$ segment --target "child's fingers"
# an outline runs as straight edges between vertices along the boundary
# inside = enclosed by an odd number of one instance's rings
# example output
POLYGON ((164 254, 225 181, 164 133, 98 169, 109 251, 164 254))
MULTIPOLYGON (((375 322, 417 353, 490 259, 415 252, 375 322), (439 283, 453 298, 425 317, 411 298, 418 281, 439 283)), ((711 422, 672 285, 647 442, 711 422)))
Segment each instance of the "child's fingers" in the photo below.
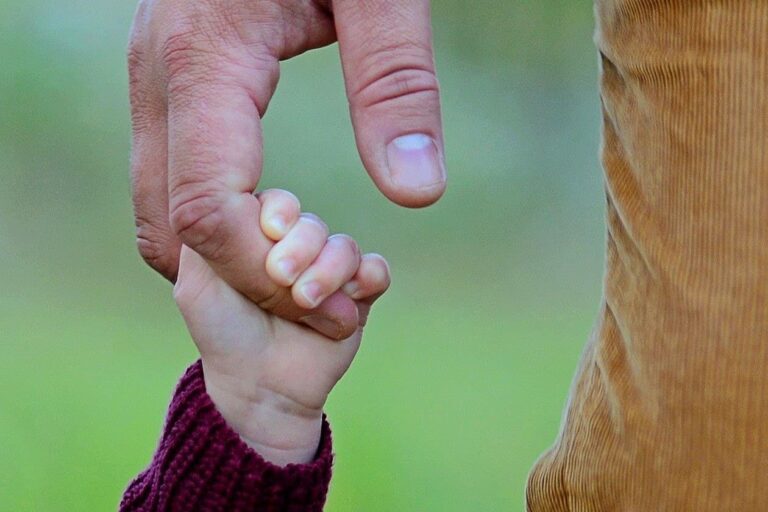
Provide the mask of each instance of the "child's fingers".
POLYGON ((295 302, 302 307, 309 309, 315 308, 326 298, 335 292, 357 272, 360 262, 360 255, 358 247, 355 241, 347 235, 334 235, 328 239, 321 252, 310 266, 296 281, 292 289, 292 294, 295 302))
POLYGON ((300 215, 293 227, 287 233, 271 250, 267 257, 266 267, 267 273, 274 282, 283 286, 291 286, 302 272, 314 261, 324 248, 328 234, 328 229, 324 222, 313 214, 304 213, 300 215))
POLYGON ((362 256, 360 265, 356 273, 352 279, 343 286, 343 291, 351 298, 357 300, 365 300, 372 303, 377 298, 387 290, 391 282, 390 270, 387 262, 380 254, 370 253, 362 256))
POLYGON ((291 193, 287 191, 279 189, 269 189, 256 195, 261 202, 260 223, 262 231, 271 239, 275 241, 282 240, 298 220, 301 212, 299 200, 291 193))

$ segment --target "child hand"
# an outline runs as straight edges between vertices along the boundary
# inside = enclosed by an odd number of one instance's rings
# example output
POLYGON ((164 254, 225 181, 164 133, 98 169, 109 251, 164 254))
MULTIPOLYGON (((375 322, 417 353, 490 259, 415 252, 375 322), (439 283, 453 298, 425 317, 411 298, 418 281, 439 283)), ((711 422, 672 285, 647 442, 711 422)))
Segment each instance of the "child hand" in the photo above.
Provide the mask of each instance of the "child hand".
MULTIPOLYGON (((389 287, 390 277, 386 261, 377 254, 360 255, 355 241, 346 235, 328 236, 328 229, 319 218, 311 214, 301 214, 298 200, 289 192, 273 189, 259 194, 260 222, 264 238, 264 250, 258 259, 264 263, 262 279, 274 285, 276 301, 284 300, 288 291, 296 304, 306 309, 309 317, 302 320, 308 324, 322 320, 311 317, 311 310, 328 298, 342 292, 353 299, 358 308, 359 328, 350 338, 334 341, 303 325, 282 319, 250 301, 230 287, 191 249, 183 247, 174 297, 201 355, 208 394, 230 426, 251 446, 266 459, 277 464, 304 463, 313 459, 320 437, 323 407, 330 391, 347 370, 359 347, 364 323, 371 305, 389 287)), ((279 305, 261 303, 279 314, 279 305)))

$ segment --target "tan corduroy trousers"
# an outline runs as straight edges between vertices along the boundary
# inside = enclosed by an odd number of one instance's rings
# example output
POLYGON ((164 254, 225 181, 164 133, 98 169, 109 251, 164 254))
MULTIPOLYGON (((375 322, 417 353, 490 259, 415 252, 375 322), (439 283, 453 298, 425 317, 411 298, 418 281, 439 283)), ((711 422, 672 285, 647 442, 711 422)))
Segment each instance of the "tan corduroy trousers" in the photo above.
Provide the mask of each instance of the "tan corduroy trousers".
POLYGON ((607 204, 607 253, 602 308, 576 375, 559 437, 552 448, 539 459, 530 476, 527 491, 527 509, 534 512, 575 511, 768 511, 768 0, 596 0, 596 40, 601 64, 600 81, 603 116, 602 160, 607 204))

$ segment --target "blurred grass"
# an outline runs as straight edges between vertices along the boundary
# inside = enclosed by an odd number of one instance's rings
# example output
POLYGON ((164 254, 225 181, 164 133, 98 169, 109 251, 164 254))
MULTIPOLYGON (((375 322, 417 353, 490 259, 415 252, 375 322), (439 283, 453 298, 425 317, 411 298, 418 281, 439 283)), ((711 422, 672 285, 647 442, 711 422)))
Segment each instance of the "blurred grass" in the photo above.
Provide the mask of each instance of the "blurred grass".
MULTIPOLYGON (((369 183, 355 153, 335 47, 313 52, 283 65, 281 85, 265 121, 266 154, 264 186, 282 186, 297 193, 305 206, 390 259, 396 282, 375 313, 358 360, 333 395, 329 404, 338 455, 328 511, 417 511, 509 510, 522 508, 525 477, 534 459, 554 440, 571 375, 598 303, 603 250, 602 199, 597 153, 599 113, 590 2, 523 1, 475 3, 445 0, 435 3, 435 39, 442 82, 450 183, 445 199, 429 210, 409 211, 388 204, 369 183)), ((169 287, 142 265, 134 249, 127 170, 129 132, 123 52, 133 4, 105 0, 96 7, 87 1, 0 0, 0 448, 0 510, 113 510, 125 485, 150 459, 174 382, 196 355, 171 302, 169 287)))

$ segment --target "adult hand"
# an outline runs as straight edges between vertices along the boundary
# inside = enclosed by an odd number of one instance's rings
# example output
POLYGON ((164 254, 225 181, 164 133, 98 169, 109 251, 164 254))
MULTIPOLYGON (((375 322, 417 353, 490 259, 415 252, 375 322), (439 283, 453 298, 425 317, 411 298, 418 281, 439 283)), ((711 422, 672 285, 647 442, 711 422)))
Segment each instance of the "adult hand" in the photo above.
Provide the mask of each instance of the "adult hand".
MULTIPOLYGON (((177 276, 181 243, 195 249, 226 282, 253 301, 289 321, 307 316, 307 311, 297 306, 284 288, 276 292, 259 279, 263 269, 254 267, 258 232, 258 210, 253 193, 262 172, 262 138, 260 118, 264 114, 278 82, 279 61, 338 40, 355 135, 363 164, 380 190, 395 203, 411 207, 428 206, 442 195, 445 185, 438 85, 433 62, 428 0, 141 0, 135 17, 128 54, 133 135, 131 170, 139 252, 148 263, 172 282, 177 276)), ((313 311, 331 321, 313 326, 328 337, 342 339, 357 329, 357 311, 351 299, 338 292, 313 311)))

